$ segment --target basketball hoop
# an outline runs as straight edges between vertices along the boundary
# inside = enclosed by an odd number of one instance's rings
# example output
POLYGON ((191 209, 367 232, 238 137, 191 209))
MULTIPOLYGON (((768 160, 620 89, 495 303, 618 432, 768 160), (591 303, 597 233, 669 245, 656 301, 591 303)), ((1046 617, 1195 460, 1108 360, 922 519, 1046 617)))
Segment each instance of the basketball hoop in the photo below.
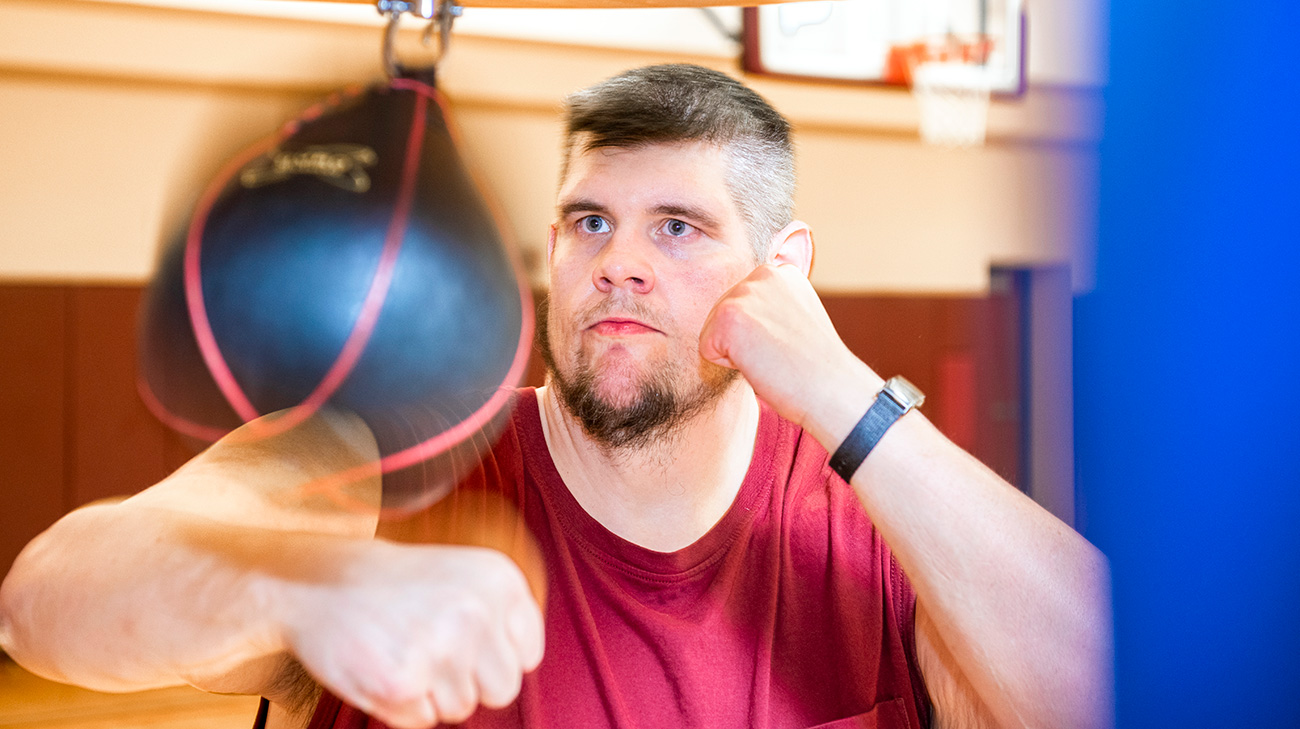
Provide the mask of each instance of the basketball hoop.
POLYGON ((965 148, 983 145, 985 138, 993 75, 987 64, 992 45, 988 39, 964 42, 948 38, 938 43, 923 43, 893 48, 891 61, 911 87, 918 105, 920 137, 927 143, 948 148, 965 148))

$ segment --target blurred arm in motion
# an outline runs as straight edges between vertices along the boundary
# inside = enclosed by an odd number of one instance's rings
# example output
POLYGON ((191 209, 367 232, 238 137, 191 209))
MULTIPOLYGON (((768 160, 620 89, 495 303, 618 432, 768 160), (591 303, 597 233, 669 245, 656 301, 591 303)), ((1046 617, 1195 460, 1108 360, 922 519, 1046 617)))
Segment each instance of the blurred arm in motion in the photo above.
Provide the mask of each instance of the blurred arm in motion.
POLYGON ((235 431, 158 484, 122 502, 95 504, 71 513, 27 545, 0 588, 0 645, 23 666, 42 676, 103 691, 130 691, 187 683, 209 691, 266 695, 275 705, 273 719, 282 726, 306 726, 317 692, 305 673, 344 700, 396 727, 419 727, 466 718, 478 705, 506 705, 517 695, 523 672, 537 666, 542 652, 542 615, 518 567, 501 552, 476 547, 405 545, 374 539, 381 495, 375 440, 360 419, 337 413, 323 413, 278 436, 260 437, 256 423, 235 431), (365 474, 345 485, 349 507, 301 488, 345 472, 365 474))

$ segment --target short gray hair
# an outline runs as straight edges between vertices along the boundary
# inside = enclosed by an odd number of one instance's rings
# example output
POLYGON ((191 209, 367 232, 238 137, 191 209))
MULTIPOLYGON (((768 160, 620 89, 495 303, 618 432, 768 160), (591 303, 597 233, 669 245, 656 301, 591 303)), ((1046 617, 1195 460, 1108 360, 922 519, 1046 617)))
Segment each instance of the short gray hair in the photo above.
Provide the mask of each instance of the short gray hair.
POLYGON ((566 128, 560 181, 567 177, 570 160, 581 140, 579 153, 602 147, 631 148, 654 144, 702 141, 720 146, 728 162, 727 186, 742 218, 757 259, 766 257, 772 236, 792 219, 795 181, 793 151, 789 122, 758 94, 726 74, 692 64, 664 64, 627 71, 565 98, 566 128))

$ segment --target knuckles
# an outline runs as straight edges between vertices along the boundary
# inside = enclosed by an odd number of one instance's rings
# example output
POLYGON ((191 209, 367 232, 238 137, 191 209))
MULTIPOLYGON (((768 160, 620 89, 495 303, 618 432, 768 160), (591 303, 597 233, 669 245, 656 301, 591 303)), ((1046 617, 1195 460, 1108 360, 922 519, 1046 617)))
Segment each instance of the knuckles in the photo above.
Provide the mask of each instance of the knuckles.
POLYGON ((383 683, 369 699, 376 708, 376 713, 418 722, 427 721, 435 719, 427 698, 427 693, 418 682, 407 680, 390 680, 383 683))
POLYGON ((489 708, 504 708, 514 701, 522 687, 522 672, 514 672, 508 681, 502 681, 490 683, 486 682, 481 686, 481 704, 489 708))
POLYGON ((479 703, 478 698, 473 689, 472 685, 467 687, 462 685, 455 689, 449 688, 445 691, 435 691, 436 709, 440 720, 449 723, 461 723, 470 717, 478 707, 479 703))
POLYGON ((714 308, 710 322, 713 333, 725 336, 734 330, 741 320, 744 314, 743 305, 733 298, 727 298, 719 302, 714 308))
POLYGON ((469 717, 479 705, 506 706, 518 696, 524 668, 510 643, 519 611, 539 619, 526 621, 526 638, 541 630, 540 616, 522 571, 509 556, 492 549, 473 547, 423 547, 391 556, 413 560, 405 567, 382 574, 386 587, 367 577, 335 588, 295 632, 295 651, 308 669, 343 698, 393 726, 427 727, 439 721, 456 723, 469 717))

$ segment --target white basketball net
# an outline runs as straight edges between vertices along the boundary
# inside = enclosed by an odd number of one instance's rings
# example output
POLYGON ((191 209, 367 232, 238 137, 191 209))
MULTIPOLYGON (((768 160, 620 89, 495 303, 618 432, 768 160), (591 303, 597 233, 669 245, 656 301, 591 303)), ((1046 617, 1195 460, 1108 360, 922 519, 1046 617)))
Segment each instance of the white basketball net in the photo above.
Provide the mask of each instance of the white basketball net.
POLYGON ((950 148, 961 148, 982 145, 985 141, 991 84, 989 72, 982 64, 959 61, 926 61, 915 66, 912 73, 913 93, 918 103, 920 116, 920 136, 928 143, 950 148))

